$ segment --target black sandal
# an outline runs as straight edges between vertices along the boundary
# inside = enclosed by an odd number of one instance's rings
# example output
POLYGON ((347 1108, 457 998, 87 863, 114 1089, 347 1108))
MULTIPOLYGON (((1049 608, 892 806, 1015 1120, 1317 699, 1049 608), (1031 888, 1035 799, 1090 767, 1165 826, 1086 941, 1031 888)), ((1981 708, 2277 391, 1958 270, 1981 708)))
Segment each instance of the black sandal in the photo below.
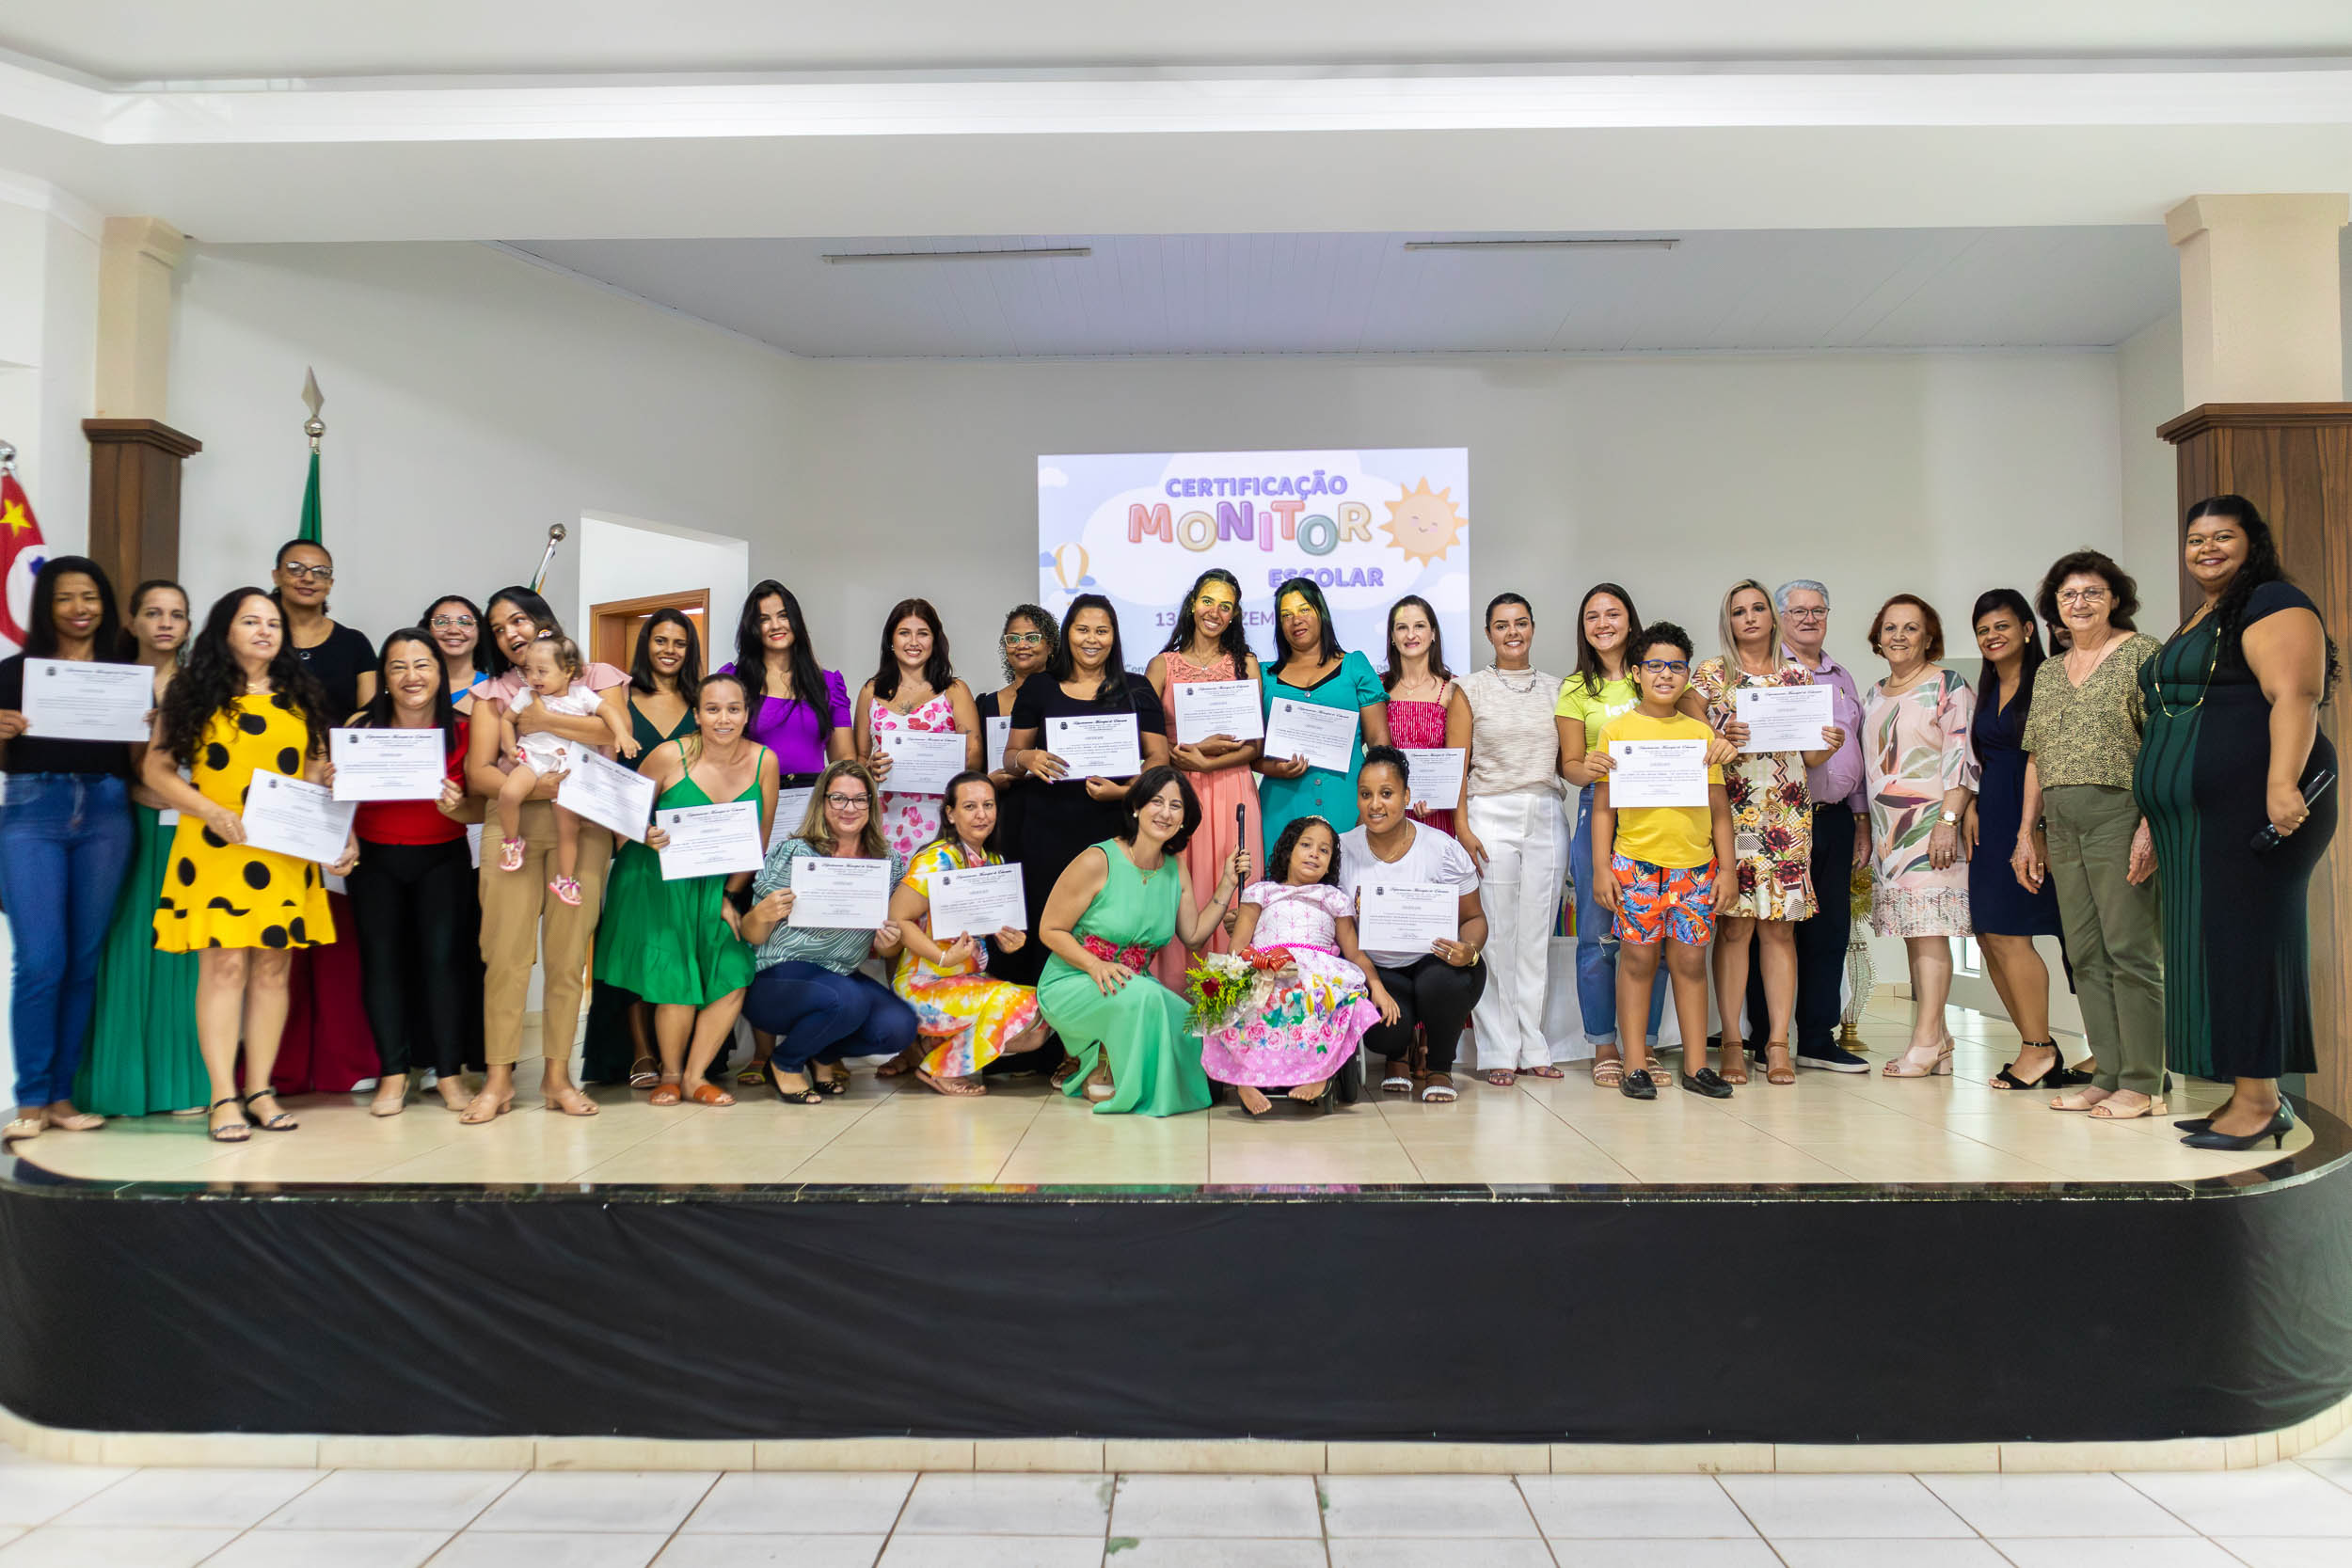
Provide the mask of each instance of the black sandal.
POLYGON ((846 1067, 842 1068, 840 1076, 836 1078, 818 1077, 812 1063, 810 1070, 811 1081, 816 1089, 823 1095, 837 1097, 848 1094, 850 1086, 850 1074, 846 1067))
POLYGON ((238 1097, 232 1095, 213 1102, 207 1109, 209 1139, 220 1143, 242 1143, 249 1140, 252 1133, 252 1122, 243 1115, 244 1107, 238 1097), (239 1104, 241 1114, 237 1121, 213 1126, 209 1126, 209 1112, 225 1104, 239 1104))
POLYGON ((299 1122, 283 1109, 258 1122, 251 1121, 253 1101, 265 1097, 276 1098, 276 1091, 269 1087, 242 1097, 240 1103, 248 1119, 248 1124, 263 1131, 278 1132, 297 1130, 299 1122))
POLYGON ((2052 1063, 2039 1079, 2026 1081, 2014 1074, 2015 1061, 2006 1064, 1989 1084, 1994 1090, 2008 1092, 2073 1087, 2090 1081, 2088 1076, 2076 1073, 2066 1067, 2062 1053, 2054 1041, 2022 1043, 2045 1045, 2052 1053, 2052 1063))
POLYGON ((821 1103, 826 1096, 814 1087, 789 1092, 781 1084, 781 1075, 771 1057, 761 1065, 768 1082, 781 1102, 788 1104, 814 1105, 821 1103))

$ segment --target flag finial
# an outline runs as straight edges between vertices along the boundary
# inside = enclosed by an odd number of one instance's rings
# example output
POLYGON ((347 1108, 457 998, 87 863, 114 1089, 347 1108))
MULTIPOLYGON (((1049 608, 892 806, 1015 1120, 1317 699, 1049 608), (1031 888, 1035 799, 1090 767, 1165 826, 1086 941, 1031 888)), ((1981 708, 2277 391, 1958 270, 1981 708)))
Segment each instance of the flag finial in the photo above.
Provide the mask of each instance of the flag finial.
POLYGON ((19 450, 11 443, 0 438, 0 473, 14 474, 19 450))
POLYGON ((314 370, 306 366, 306 378, 301 399, 310 410, 310 417, 303 427, 313 453, 319 451, 321 438, 326 428, 320 415, 324 400, 315 378, 314 370))

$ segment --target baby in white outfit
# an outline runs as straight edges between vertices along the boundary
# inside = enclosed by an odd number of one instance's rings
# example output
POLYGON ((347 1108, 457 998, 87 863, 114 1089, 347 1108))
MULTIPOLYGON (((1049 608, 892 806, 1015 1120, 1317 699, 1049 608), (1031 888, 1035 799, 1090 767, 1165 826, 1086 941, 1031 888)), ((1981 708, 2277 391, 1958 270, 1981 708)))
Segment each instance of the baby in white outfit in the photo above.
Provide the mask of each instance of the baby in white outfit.
MULTIPOLYGON (((500 865, 505 871, 520 870, 526 854, 518 822, 522 805, 544 775, 569 770, 572 751, 581 744, 547 730, 518 735, 513 717, 536 703, 550 713, 580 718, 603 717, 612 732, 612 743, 622 756, 633 757, 639 749, 625 720, 604 711, 599 696, 580 679, 585 668, 577 645, 565 637, 546 637, 527 646, 519 664, 526 682, 501 717, 503 743, 518 763, 502 786, 498 801, 500 826, 504 840, 500 865)), ((560 805, 554 808, 558 837, 558 875, 549 881, 549 889, 566 904, 579 905, 582 897, 576 879, 579 817, 560 805)))

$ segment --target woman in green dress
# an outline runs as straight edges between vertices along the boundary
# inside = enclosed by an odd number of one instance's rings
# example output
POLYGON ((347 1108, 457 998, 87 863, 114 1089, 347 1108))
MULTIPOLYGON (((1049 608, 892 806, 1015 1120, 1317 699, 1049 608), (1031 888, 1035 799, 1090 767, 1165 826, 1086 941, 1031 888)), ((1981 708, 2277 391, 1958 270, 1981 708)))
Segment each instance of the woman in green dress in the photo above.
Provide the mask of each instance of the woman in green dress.
MULTIPOLYGON (((696 732, 695 703, 701 670, 699 637, 691 620, 678 610, 664 608, 651 613, 641 627, 629 673, 626 707, 638 751, 636 757, 617 760, 641 772, 660 746, 696 732)), ((582 1081, 590 1084, 627 1081, 633 1089, 653 1089, 660 1082, 659 1060, 652 1042, 653 1010, 650 1005, 598 977, 594 984, 582 1051, 582 1081)))
POLYGON ((1341 649, 1325 596, 1311 578, 1301 577, 1284 581, 1276 594, 1278 657, 1262 667, 1263 698, 1270 720, 1277 703, 1286 701, 1356 712, 1358 721, 1344 773, 1312 767, 1303 758, 1261 754, 1255 768, 1264 778, 1259 788, 1263 843, 1273 843, 1291 820, 1311 815, 1321 816, 1342 833, 1358 824, 1355 780, 1367 746, 1389 745, 1388 692, 1364 654, 1341 649))
MULTIPOLYGON (((642 843, 626 844, 614 860, 596 945, 598 977, 655 1006, 655 1034, 661 1065, 651 1103, 726 1105, 735 1101, 705 1076, 732 1030, 755 968, 752 952, 740 940, 738 912, 725 895, 731 888, 750 882, 752 871, 665 880, 658 853, 668 841, 662 828, 652 827, 642 843)), ((730 675, 712 675, 700 684, 694 715, 700 733, 660 744, 639 770, 657 784, 657 811, 732 801, 757 804, 759 843, 765 845, 774 808, 779 774, 773 753, 744 736, 748 707, 743 683, 730 675)))
MULTIPOLYGON (((151 920, 163 886, 178 816, 142 784, 133 784, 135 833, 132 861, 100 960, 90 1037, 75 1085, 73 1101, 87 1112, 111 1117, 166 1111, 180 1115, 200 1115, 207 1100, 207 1078, 198 1047, 194 1014, 199 961, 195 954, 156 952, 151 920)), ((123 657, 151 667, 156 707, 178 669, 191 626, 186 593, 175 582, 158 579, 140 583, 129 603, 123 657)))
POLYGON ((1236 848, 1207 908, 1198 906, 1180 853, 1201 820, 1198 800, 1173 767, 1148 768, 1123 798, 1124 821, 1118 835, 1080 853, 1057 880, 1041 920, 1041 939, 1050 954, 1036 992, 1041 1008, 1077 1065, 1062 1085, 1066 1095, 1085 1094, 1098 1114, 1138 1113, 1157 1117, 1204 1109, 1212 1102, 1199 1037, 1185 1031, 1186 1003, 1148 973, 1152 955, 1174 936, 1198 948, 1221 923, 1248 870, 1248 851, 1236 848))

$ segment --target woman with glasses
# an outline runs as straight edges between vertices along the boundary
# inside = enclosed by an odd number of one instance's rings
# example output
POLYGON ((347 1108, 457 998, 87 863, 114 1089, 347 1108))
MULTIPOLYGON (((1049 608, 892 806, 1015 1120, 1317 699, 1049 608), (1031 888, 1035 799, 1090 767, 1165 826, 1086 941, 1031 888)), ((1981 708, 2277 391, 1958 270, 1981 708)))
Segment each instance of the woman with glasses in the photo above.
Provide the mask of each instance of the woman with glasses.
POLYGON ((1312 767, 1302 757, 1261 756, 1256 766, 1266 781, 1260 789, 1263 809, 1262 834, 1277 838, 1292 820, 1308 816, 1321 816, 1342 833, 1358 823, 1354 781, 1367 745, 1389 745, 1388 693, 1364 654, 1342 649, 1324 595, 1312 578, 1298 576, 1280 584, 1276 595, 1278 661, 1261 674, 1269 717, 1277 701, 1293 701, 1356 712, 1358 720, 1345 771, 1312 767))
POLYGON ((470 714, 475 688, 487 673, 488 658, 480 609, 463 595, 447 595, 432 603, 415 624, 427 630, 440 655, 453 708, 462 717, 470 714))
MULTIPOLYGON (((1721 1026, 1718 1076, 1736 1086, 1750 1081, 1740 1026, 1748 982, 1751 938, 1760 946, 1766 1008, 1766 1079, 1774 1085, 1794 1085, 1797 1076, 1788 1043, 1798 978, 1794 926, 1813 913, 1815 895, 1811 876, 1812 805, 1807 770, 1823 766, 1843 743, 1846 733, 1835 723, 1822 727, 1818 746, 1799 751, 1744 752, 1722 768, 1733 821, 1734 863, 1729 887, 1718 887, 1713 967, 1721 1026)), ((1772 596, 1761 583, 1750 578, 1732 586, 1719 611, 1720 656, 1701 662, 1691 676, 1708 722, 1719 732, 1738 721, 1737 693, 1744 689, 1811 686, 1814 675, 1784 652, 1779 618, 1772 596)))
MULTIPOLYGON (((1133 718, 1143 769, 1166 765, 1168 755, 1164 711, 1151 682, 1126 669, 1116 610, 1105 596, 1087 593, 1073 600, 1063 624, 1062 639, 1046 669, 1025 683, 1016 701, 1005 761, 1019 779, 1012 793, 1022 800, 1022 836, 1016 847, 1031 934, 1036 934, 1049 896, 1065 868, 1091 846, 1112 836, 1122 821, 1130 778, 1079 777, 1047 745, 1047 726, 1053 718, 1133 718)), ((1034 939, 1018 951, 1003 954, 992 972, 1017 983, 1035 986, 1048 956, 1043 943, 1034 939)))
POLYGON ((2134 796, 2133 782, 2146 719, 2138 673, 2161 644, 2133 628, 2137 585, 2116 562, 2099 551, 2083 549, 2060 558, 2045 576, 2037 597, 2043 617, 2061 621, 2070 635, 2067 651, 2041 665, 2021 742, 2026 754, 2020 821, 2010 857, 2017 880, 2029 892, 2053 883, 2088 1042, 2095 1060, 2091 1083, 2050 1101, 2053 1110, 2088 1113, 2097 1120, 2165 1115, 2164 975, 2154 856, 2150 829, 2134 796))
POLYGON ((370 639, 356 629, 337 623, 328 616, 327 594, 335 577, 330 555, 321 544, 296 540, 280 546, 271 581, 285 620, 286 636, 296 657, 326 694, 328 713, 338 721, 366 705, 373 697, 376 682, 376 656, 370 639))
MULTIPOLYGON (((276 1081, 282 1093, 343 1092, 377 1079, 380 1055, 364 1006, 361 967, 355 942, 339 940, 297 951, 288 983, 289 1011, 276 1062, 276 1081)), ((287 646, 324 692, 330 723, 342 725, 374 698, 378 683, 376 653, 368 636, 329 618, 327 599, 334 574, 331 557, 321 544, 296 540, 280 546, 272 578, 273 594, 282 611, 287 646)), ((331 888, 326 897, 339 933, 357 929, 346 894, 331 888)))
POLYGON ((796 858, 825 857, 887 862, 893 890, 904 876, 907 859, 887 845, 879 826, 879 793, 870 773, 857 761, 838 761, 824 768, 798 831, 774 842, 753 886, 754 903, 739 923, 741 939, 755 948, 755 975, 742 998, 743 1016, 777 1040, 765 1070, 779 1099, 788 1105, 815 1105, 850 1088, 846 1056, 898 1056, 917 1043, 920 1021, 914 1007, 859 968, 869 956, 894 957, 901 942, 900 927, 887 919, 878 927, 793 927, 788 922, 795 900, 791 868, 796 858))
POLYGON ((1903 938, 1913 998, 1913 1030, 1906 1050, 1882 1069, 1887 1078, 1950 1076, 1954 1046, 1945 1018, 1953 968, 1950 940, 1971 932, 1967 870, 1961 844, 1961 821, 1978 783, 1979 769, 1970 740, 1975 699, 1963 676, 1939 665, 1945 646, 1940 616, 1924 599, 1899 594, 1883 605, 1872 621, 1868 642, 1890 671, 1867 692, 1863 728, 1874 870, 1872 926, 1876 935, 1903 938))
MULTIPOLYGON (((1260 849, 1260 797, 1252 768, 1261 752, 1258 743, 1217 733, 1195 744, 1172 744, 1170 761, 1194 790, 1202 820, 1180 855, 1195 886, 1211 886, 1236 848, 1246 848, 1255 861, 1260 849)), ((1261 682, 1260 663, 1245 643, 1239 579, 1223 568, 1211 568, 1197 578, 1178 612, 1174 631, 1165 648, 1150 661, 1146 673, 1172 721, 1180 717, 1181 699, 1171 695, 1172 687, 1187 683, 1261 682)), ((1182 943, 1172 942, 1160 951, 1152 973, 1171 989, 1182 989, 1189 954, 1182 943)), ((1231 941, 1221 925, 1211 932, 1203 951, 1229 952, 1231 941)))
MULTIPOLYGON (((1001 721, 1008 730, 1020 686, 1028 678, 1042 672, 1054 657, 1059 639, 1059 624, 1051 612, 1035 604, 1020 604, 1008 612, 999 640, 1000 662, 1007 685, 978 701, 985 733, 989 721, 1001 721)), ((1010 803, 1009 793, 1017 776, 1003 765, 1002 752, 984 745, 984 760, 997 765, 988 774, 1008 807, 1010 803)), ((1000 810, 999 832, 1004 843, 1018 844, 1018 835, 1011 817, 1000 810)))

